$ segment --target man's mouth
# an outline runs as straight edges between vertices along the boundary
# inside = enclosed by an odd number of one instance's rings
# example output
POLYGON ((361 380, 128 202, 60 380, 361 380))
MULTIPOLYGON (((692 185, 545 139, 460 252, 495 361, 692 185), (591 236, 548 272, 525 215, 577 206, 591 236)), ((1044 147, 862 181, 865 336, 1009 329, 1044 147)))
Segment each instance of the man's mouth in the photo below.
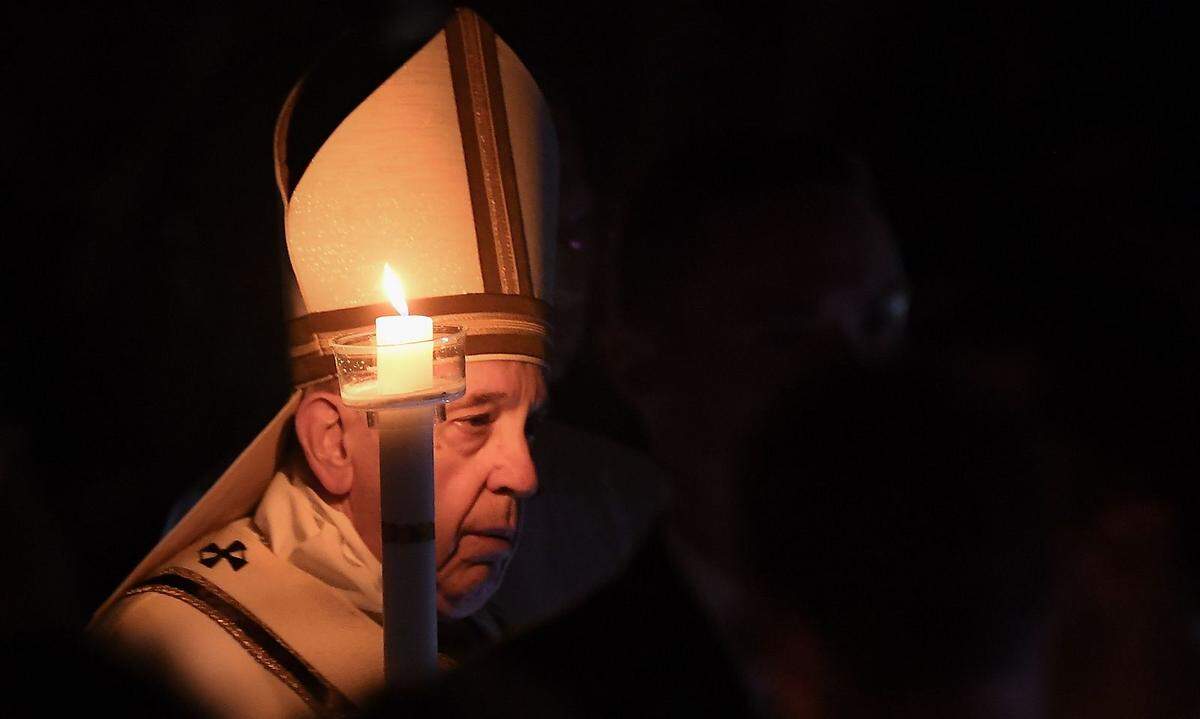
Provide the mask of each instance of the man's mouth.
POLYGON ((490 537, 498 539, 502 539, 512 544, 515 539, 516 534, 516 530, 508 527, 498 527, 494 528, 475 530, 470 530, 468 533, 486 537, 490 537))
POLYGON ((461 554, 465 550, 471 561, 481 563, 495 561, 506 557, 512 552, 516 534, 515 530, 504 528, 488 528, 490 529, 469 530, 464 532, 459 544, 461 554))

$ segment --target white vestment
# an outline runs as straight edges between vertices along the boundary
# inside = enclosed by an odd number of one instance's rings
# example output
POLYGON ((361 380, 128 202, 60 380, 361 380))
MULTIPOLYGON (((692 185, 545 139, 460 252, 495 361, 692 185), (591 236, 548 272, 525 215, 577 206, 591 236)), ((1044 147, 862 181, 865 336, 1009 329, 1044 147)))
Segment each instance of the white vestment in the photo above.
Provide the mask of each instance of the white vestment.
POLYGON ((368 550, 347 516, 327 506, 310 488, 276 473, 252 517, 240 519, 199 539, 132 588, 93 626, 93 637, 99 642, 144 658, 173 678, 178 688, 216 716, 275 717, 345 714, 362 707, 383 687, 382 572, 379 560, 368 550))

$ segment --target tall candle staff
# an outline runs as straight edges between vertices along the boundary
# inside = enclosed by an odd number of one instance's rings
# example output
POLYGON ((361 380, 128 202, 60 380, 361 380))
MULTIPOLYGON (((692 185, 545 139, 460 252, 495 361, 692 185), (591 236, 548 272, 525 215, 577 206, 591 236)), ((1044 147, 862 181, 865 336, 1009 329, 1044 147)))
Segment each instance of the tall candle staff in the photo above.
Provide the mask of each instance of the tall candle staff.
POLYGON ((379 432, 384 603, 384 657, 387 680, 393 684, 413 684, 432 677, 437 667, 437 633, 433 431, 435 419, 434 408, 462 396, 465 391, 464 332, 460 326, 435 325, 430 317, 408 315, 400 279, 385 263, 382 285, 398 314, 376 318, 375 332, 346 335, 332 340, 341 395, 347 406, 366 411, 379 432))

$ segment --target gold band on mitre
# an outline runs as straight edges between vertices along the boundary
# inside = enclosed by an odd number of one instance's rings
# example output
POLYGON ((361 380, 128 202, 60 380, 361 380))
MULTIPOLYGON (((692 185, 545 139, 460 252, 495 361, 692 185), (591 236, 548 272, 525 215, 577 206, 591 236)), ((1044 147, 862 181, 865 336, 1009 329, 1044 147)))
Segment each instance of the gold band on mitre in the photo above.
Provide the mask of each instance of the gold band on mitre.
MULTIPOLYGON (((511 359, 531 362, 544 366, 549 362, 549 306, 538 299, 516 295, 472 294, 415 299, 409 303, 410 314, 432 316, 437 323, 462 326, 468 329, 465 351, 469 359, 511 359)), ((388 302, 309 314, 291 320, 288 325, 293 385, 301 386, 334 376, 335 366, 330 342, 339 335, 373 330, 375 318, 395 313, 394 309, 388 302)))

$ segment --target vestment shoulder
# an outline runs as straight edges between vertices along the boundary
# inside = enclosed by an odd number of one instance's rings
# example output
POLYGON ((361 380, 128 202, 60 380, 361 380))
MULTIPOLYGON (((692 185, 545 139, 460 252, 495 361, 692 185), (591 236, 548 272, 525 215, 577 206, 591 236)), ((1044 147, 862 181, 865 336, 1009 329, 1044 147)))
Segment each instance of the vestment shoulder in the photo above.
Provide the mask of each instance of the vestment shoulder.
POLYGON ((93 629, 99 640, 106 633, 112 643, 155 659, 162 657, 184 686, 223 715, 293 716, 306 710, 322 715, 348 714, 382 684, 382 629, 332 588, 276 556, 247 517, 201 538, 130 589, 93 629))
POLYGON ((124 599, 116 604, 95 630, 97 640, 108 643, 114 650, 150 665, 167 676, 184 697, 199 702, 204 713, 220 717, 256 716, 265 717, 292 717, 312 714, 304 700, 265 666, 254 659, 237 640, 203 612, 171 596, 155 592, 144 592, 124 599))

